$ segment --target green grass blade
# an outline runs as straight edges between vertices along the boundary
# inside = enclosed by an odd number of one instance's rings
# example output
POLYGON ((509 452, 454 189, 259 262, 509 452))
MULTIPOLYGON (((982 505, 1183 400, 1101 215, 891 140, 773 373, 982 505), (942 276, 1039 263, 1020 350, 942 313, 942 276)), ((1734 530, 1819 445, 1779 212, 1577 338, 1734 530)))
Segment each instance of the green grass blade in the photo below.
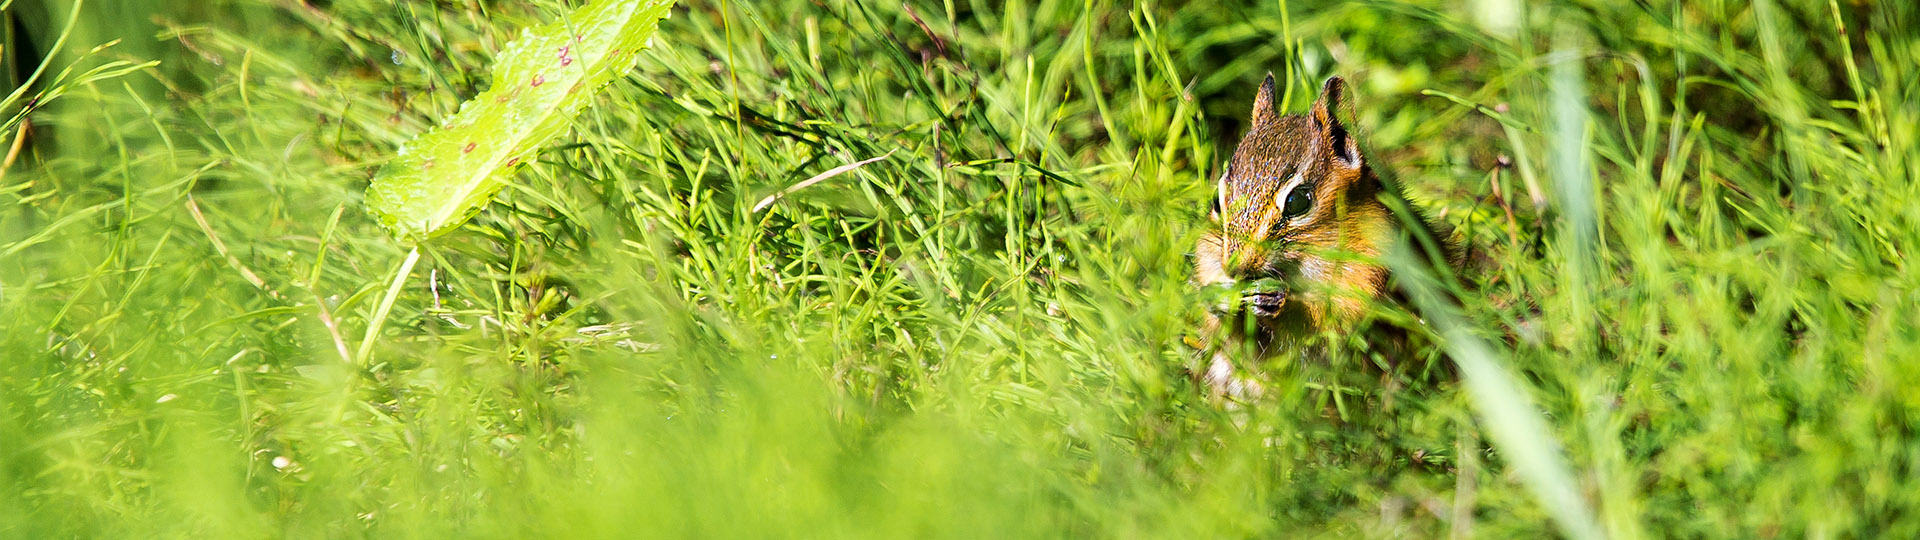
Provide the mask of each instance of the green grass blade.
POLYGON ((1563 456, 1561 446, 1552 435, 1552 429, 1516 376, 1501 364, 1492 346, 1472 334, 1457 311, 1440 294, 1441 287, 1412 255, 1418 252, 1406 243, 1387 258, 1417 308, 1434 326, 1443 341, 1447 355, 1455 361, 1480 424, 1506 462, 1546 510, 1566 537, 1584 540, 1607 538, 1563 456))
POLYGON ((507 45, 494 62, 492 88, 467 102, 446 124, 403 145, 395 158, 380 170, 368 191, 367 205, 396 236, 418 239, 447 231, 478 211, 504 186, 506 175, 535 152, 535 148, 563 132, 569 120, 588 105, 600 89, 635 66, 638 51, 649 46, 661 20, 667 16, 673 0, 600 0, 578 9, 561 20, 531 30, 507 45))

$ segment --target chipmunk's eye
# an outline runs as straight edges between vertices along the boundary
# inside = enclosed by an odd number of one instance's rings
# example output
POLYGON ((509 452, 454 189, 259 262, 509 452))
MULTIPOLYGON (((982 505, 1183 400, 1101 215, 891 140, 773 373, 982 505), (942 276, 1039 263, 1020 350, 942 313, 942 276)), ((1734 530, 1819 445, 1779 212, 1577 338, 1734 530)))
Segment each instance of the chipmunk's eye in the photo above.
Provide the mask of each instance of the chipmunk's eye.
POLYGON ((1312 185, 1302 184, 1290 191, 1284 202, 1282 219, 1291 220, 1307 213, 1312 208, 1312 185))

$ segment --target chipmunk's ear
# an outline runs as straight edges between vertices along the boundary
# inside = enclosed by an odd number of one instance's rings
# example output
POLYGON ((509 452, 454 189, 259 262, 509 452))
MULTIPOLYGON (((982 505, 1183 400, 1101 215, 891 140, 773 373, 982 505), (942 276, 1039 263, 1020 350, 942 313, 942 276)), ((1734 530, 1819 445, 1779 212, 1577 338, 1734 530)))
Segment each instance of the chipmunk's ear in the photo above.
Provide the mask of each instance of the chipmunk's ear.
POLYGON ((1360 168, 1362 160, 1358 145, 1343 117, 1350 112, 1350 104, 1346 103, 1347 86, 1342 78, 1335 76, 1326 81, 1309 115, 1312 129, 1316 136, 1314 141, 1321 149, 1332 152, 1333 161, 1339 166, 1352 169, 1360 168))
POLYGON ((1278 101, 1276 94, 1274 76, 1269 72, 1260 88, 1256 94, 1252 109, 1251 126, 1259 126, 1267 124, 1277 118, 1276 106, 1278 101))

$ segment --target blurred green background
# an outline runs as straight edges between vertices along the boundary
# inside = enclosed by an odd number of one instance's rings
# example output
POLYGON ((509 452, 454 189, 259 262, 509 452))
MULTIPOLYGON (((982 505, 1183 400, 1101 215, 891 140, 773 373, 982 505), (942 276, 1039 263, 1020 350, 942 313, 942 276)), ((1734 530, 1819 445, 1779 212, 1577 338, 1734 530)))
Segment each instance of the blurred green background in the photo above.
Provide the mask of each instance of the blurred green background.
POLYGON ((1918 537, 1920 277, 1905 256, 1920 237, 1920 35, 1912 3, 1854 1, 1129 3, 1094 0, 681 2, 644 58, 471 223, 425 244, 364 362, 353 356, 410 246, 386 235, 361 204, 370 175, 398 147, 486 88, 489 58, 517 34, 576 5, 565 1, 230 0, 191 2, 0 0, 7 26, 0 178, 0 536, 9 537, 1477 537, 1918 537), (1184 279, 1213 178, 1244 124, 1253 92, 1269 70, 1284 82, 1286 110, 1302 111, 1325 76, 1347 77, 1372 160, 1466 245, 1470 266, 1437 282, 1459 315, 1388 305, 1378 315, 1438 344, 1415 361, 1390 365, 1354 336, 1321 336, 1325 353, 1284 355, 1261 370, 1273 394, 1247 406, 1218 406, 1186 377, 1198 300, 1184 279), (1574 473, 1546 489, 1488 435, 1503 428, 1449 368, 1469 337, 1522 385, 1550 432, 1528 434, 1574 473), (891 152, 891 157, 752 210, 753 203, 822 171, 891 152), (1425 325, 1436 319, 1467 330, 1442 339, 1425 325))

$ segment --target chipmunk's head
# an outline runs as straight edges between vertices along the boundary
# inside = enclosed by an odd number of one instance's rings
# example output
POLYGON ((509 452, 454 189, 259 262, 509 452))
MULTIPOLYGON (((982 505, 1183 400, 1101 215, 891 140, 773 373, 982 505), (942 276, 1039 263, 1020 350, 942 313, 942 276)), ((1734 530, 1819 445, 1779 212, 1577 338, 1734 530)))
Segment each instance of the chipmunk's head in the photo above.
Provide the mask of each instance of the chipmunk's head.
POLYGON ((1323 328, 1331 321, 1357 319, 1384 285, 1385 272, 1376 261, 1392 230, 1390 217, 1377 196, 1382 188, 1342 115, 1347 87, 1342 78, 1329 78, 1307 115, 1282 115, 1277 112, 1274 79, 1270 74, 1255 98, 1250 127, 1217 182, 1209 228, 1196 249, 1194 282, 1228 290, 1227 299, 1213 308, 1221 316, 1251 315, 1265 324, 1292 318, 1323 328))

